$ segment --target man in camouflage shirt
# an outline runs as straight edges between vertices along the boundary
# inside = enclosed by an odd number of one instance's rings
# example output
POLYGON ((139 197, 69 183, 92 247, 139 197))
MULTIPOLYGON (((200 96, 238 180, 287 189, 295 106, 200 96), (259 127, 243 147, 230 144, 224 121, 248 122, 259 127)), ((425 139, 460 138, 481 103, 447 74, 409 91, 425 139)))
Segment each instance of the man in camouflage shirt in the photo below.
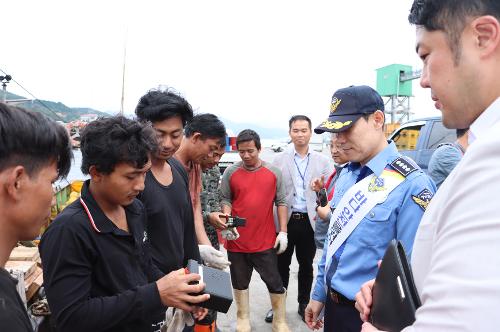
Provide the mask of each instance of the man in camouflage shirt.
MULTIPOLYGON (((220 204, 220 179, 221 175, 220 170, 217 164, 225 151, 225 140, 223 140, 219 149, 203 159, 200 163, 202 171, 202 189, 200 195, 200 200, 205 231, 212 245, 215 249, 219 250, 220 248, 217 232, 215 226, 219 224, 224 224, 218 215, 222 214, 220 204)), ((209 312, 203 321, 197 322, 202 325, 211 325, 217 319, 217 312, 213 310, 209 310, 209 312)), ((216 332, 221 332, 217 327, 216 332)))
POLYGON ((220 204, 220 182, 221 174, 218 165, 218 163, 225 151, 226 144, 225 140, 221 140, 219 149, 203 159, 200 163, 202 171, 202 190, 200 195, 200 199, 203 219, 205 230, 210 241, 213 247, 219 250, 220 247, 216 228, 225 228, 225 222, 223 222, 219 216, 222 214, 220 204))
POLYGON ((203 220, 206 233, 213 247, 218 250, 220 249, 218 237, 216 229, 210 222, 210 214, 213 212, 221 213, 220 200, 220 180, 221 174, 217 163, 224 151, 222 147, 222 153, 215 152, 213 157, 207 157, 201 164, 203 172, 202 173, 202 191, 200 195, 203 220), (213 166, 209 168, 204 168, 209 166, 213 166))

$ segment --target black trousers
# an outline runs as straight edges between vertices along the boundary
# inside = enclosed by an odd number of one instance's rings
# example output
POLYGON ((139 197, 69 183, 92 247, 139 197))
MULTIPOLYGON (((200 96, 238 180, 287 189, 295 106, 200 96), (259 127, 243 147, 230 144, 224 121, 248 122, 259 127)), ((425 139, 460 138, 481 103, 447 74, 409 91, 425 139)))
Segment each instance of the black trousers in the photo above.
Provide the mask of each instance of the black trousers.
POLYGON ((313 262, 316 251, 314 239, 314 232, 307 217, 300 219, 291 218, 288 223, 288 245, 286 250, 282 254, 278 255, 278 266, 284 287, 288 288, 290 272, 290 266, 294 250, 296 251, 296 257, 299 264, 298 281, 298 295, 297 299, 298 303, 305 304, 309 302, 313 278, 313 262))
POLYGON ((353 305, 337 304, 333 302, 328 294, 325 306, 324 325, 324 332, 357 332, 361 331, 362 322, 359 313, 353 305))

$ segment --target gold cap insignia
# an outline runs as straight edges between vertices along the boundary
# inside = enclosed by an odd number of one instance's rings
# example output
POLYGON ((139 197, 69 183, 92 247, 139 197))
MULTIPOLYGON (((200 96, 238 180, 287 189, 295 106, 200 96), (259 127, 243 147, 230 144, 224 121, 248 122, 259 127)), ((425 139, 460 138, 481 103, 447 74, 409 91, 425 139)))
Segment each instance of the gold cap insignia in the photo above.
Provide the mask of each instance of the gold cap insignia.
POLYGON ((344 122, 338 121, 333 122, 328 120, 325 120, 322 124, 321 126, 328 129, 336 129, 334 130, 340 129, 351 124, 352 122, 353 121, 348 121, 344 122))
POLYGON ((330 113, 334 113, 339 105, 341 101, 341 99, 336 98, 338 97, 333 97, 330 108, 330 113))

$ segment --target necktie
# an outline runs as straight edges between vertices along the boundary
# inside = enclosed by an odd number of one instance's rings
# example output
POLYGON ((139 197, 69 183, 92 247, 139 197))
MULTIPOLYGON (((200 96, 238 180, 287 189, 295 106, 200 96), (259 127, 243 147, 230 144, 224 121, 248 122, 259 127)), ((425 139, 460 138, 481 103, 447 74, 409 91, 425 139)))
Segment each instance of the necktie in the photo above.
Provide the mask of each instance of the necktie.
POLYGON ((359 182, 372 173, 369 167, 365 166, 364 165, 361 169, 356 181, 357 184, 359 182))

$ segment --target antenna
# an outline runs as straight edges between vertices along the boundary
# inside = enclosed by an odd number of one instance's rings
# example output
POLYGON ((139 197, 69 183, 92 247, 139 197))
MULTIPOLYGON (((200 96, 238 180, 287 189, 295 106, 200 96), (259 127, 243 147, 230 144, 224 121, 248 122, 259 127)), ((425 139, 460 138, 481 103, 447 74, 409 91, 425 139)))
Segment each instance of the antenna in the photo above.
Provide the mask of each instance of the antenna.
POLYGON ((0 76, 0 81, 2 84, 3 94, 2 98, 2 102, 5 103, 6 101, 6 96, 7 90, 6 92, 7 83, 9 83, 11 79, 12 81, 12 76, 7 74, 4 76, 0 76))
POLYGON ((126 64, 126 60, 127 40, 128 30, 127 28, 125 33, 124 48, 123 62, 122 77, 122 87, 121 100, 120 115, 123 115, 124 113, 124 102, 125 86, 125 82, 126 64))

